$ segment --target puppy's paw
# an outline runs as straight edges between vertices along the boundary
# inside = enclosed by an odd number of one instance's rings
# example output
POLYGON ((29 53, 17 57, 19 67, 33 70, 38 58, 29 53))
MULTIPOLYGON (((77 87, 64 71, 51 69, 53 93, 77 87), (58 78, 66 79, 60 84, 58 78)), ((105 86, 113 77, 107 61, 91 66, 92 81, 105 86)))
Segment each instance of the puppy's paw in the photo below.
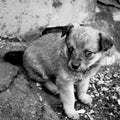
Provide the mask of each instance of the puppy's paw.
POLYGON ((77 111, 73 110, 75 111, 70 111, 66 113, 69 118, 77 120, 79 119, 79 111, 77 111))
POLYGON ((89 95, 85 93, 83 95, 82 93, 79 97, 79 98, 81 101, 82 102, 86 104, 87 104, 91 105, 92 103, 92 97, 89 95))

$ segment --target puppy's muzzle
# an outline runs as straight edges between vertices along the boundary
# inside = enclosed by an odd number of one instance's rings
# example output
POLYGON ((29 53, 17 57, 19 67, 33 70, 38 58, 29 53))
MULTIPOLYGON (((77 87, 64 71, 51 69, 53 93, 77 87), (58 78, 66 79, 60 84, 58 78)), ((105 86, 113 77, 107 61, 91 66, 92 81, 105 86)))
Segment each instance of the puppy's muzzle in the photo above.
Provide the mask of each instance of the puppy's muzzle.
POLYGON ((71 69, 76 71, 77 70, 80 68, 81 64, 81 62, 78 62, 72 61, 70 67, 71 65, 71 69))
POLYGON ((71 63, 71 67, 76 70, 80 67, 80 63, 71 63))

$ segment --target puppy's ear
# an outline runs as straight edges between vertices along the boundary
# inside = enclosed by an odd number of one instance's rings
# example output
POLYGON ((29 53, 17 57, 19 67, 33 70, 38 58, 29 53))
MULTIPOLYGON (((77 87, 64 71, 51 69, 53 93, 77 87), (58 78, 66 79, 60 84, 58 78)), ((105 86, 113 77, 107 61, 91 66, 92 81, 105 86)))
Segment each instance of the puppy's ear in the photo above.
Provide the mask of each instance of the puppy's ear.
POLYGON ((101 34, 103 33, 99 33, 99 50, 102 51, 100 50, 106 51, 112 47, 113 45, 113 43, 111 39, 106 37, 101 34))
POLYGON ((70 32, 73 27, 73 25, 68 25, 64 27, 63 26, 62 33, 61 37, 64 37, 66 34, 68 36, 70 32))

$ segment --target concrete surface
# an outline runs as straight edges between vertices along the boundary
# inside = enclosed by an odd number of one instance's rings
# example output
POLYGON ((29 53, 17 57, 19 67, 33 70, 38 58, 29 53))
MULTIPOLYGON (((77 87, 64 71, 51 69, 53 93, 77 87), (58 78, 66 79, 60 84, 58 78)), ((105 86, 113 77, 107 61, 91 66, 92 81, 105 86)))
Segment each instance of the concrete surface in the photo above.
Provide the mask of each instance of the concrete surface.
POLYGON ((41 27, 52 26, 66 25, 70 23, 76 23, 74 22, 81 23, 87 21, 89 20, 87 19, 92 19, 95 12, 95 1, 93 0, 1 0, 0 3, 0 36, 9 37, 15 37, 15 36, 19 37, 23 35, 27 32, 41 27))

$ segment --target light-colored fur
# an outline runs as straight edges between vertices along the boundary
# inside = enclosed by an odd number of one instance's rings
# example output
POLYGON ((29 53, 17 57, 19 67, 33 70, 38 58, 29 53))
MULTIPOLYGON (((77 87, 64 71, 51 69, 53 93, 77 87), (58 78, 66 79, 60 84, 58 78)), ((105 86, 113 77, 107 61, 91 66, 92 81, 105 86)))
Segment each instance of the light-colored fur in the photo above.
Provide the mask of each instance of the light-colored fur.
POLYGON ((111 65, 115 63, 120 63, 119 61, 120 59, 120 54, 117 50, 115 46, 114 45, 111 49, 104 53, 103 58, 105 58, 101 61, 100 65, 102 66, 106 66, 111 65))
POLYGON ((67 116, 74 119, 78 119, 79 117, 79 111, 80 110, 76 111, 74 106, 75 100, 74 89, 74 85, 76 85, 76 90, 78 97, 83 103, 87 104, 91 104, 92 100, 92 99, 87 93, 87 92, 89 85, 89 79, 94 75, 95 75, 98 70, 101 66, 113 64, 116 60, 120 58, 119 54, 116 50, 114 44, 109 50, 105 51, 98 51, 99 43, 98 44, 99 37, 99 33, 103 33, 106 37, 107 35, 98 30, 91 27, 87 27, 83 26, 84 27, 73 28, 70 32, 69 36, 61 38, 55 36, 55 34, 49 34, 45 36, 40 38, 29 46, 24 54, 24 65, 30 77, 40 82, 44 82, 49 90, 60 94, 61 101, 62 101, 65 112, 67 116), (84 52, 85 48, 94 52, 92 59, 89 60, 85 57, 84 52), (77 70, 72 69, 71 63, 76 61, 81 64, 77 70), (70 57, 68 54, 68 49, 69 45, 75 46, 74 47, 74 52, 70 57), (49 81, 51 80, 52 82, 49 81))

